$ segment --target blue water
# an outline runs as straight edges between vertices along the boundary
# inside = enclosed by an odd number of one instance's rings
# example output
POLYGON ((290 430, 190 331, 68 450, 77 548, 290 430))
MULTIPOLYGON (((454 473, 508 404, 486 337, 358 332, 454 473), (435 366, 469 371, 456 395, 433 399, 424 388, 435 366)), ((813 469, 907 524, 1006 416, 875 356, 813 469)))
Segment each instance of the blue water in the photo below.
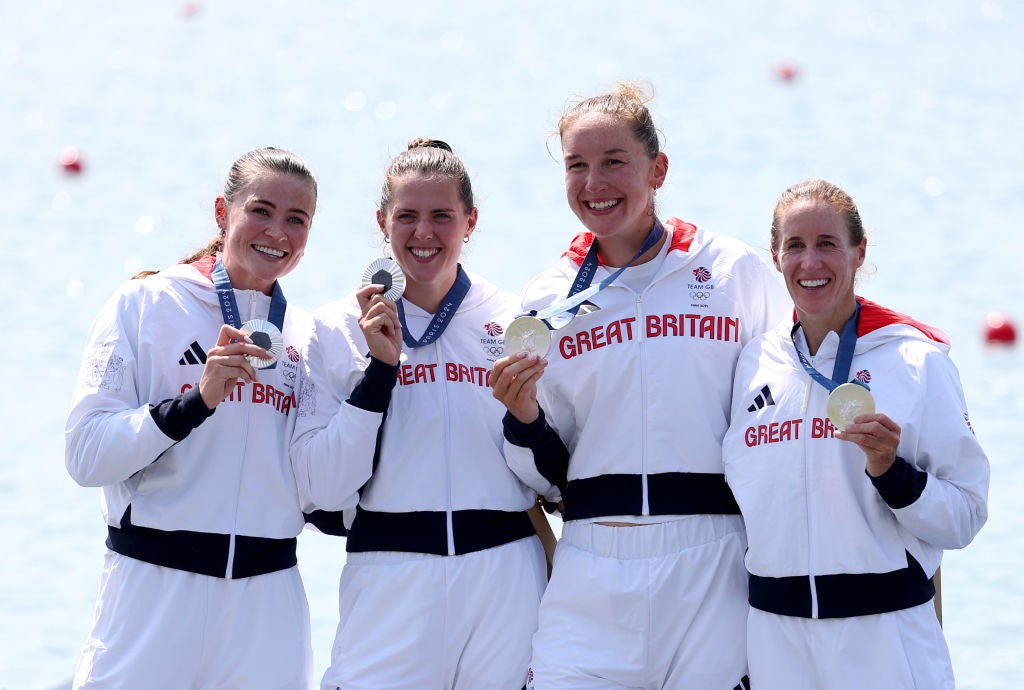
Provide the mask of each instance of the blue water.
MULTIPOLYGON (((997 309, 1024 320, 1021 274, 1024 161, 1024 8, 1008 1, 931 0, 926 6, 870 0, 823 3, 810 0, 624 3, 615 1, 417 2, 219 0, 207 3, 2 1, 0 56, 0 224, 7 249, 0 256, 0 321, 8 330, 9 392, 0 396, 0 418, 8 421, 0 442, 0 689, 46 690, 67 682, 89 625, 104 546, 98 491, 76 487, 64 472, 62 428, 87 326, 115 285, 139 269, 166 266, 213 234, 212 205, 231 160, 248 149, 268 143, 301 152, 320 176, 320 203, 304 263, 284 283, 291 302, 312 308, 353 288, 364 265, 380 253, 373 213, 384 165, 413 136, 444 137, 461 153, 474 177, 481 220, 464 263, 512 291, 556 257, 577 225, 564 201, 556 139, 548 138, 569 96, 604 91, 614 79, 644 78, 655 86, 654 110, 671 164, 659 208, 765 248, 773 201, 788 184, 814 175, 829 178, 851 191, 872 234, 867 258, 876 271, 859 285, 865 296, 941 326, 953 336, 973 423, 994 464, 989 523, 969 549, 948 554, 943 568, 945 623, 960 689, 993 690, 1018 687, 1024 638, 1024 520, 1021 516, 1024 366, 1020 349, 992 351, 980 339, 983 316, 997 309), (83 174, 64 176, 56 165, 59 152, 72 144, 83 152, 83 174), (783 63, 799 70, 791 82, 777 76, 783 63)), ((317 674, 327 663, 335 623, 336 581, 343 559, 342 542, 307 534, 299 554, 312 608, 317 674)))

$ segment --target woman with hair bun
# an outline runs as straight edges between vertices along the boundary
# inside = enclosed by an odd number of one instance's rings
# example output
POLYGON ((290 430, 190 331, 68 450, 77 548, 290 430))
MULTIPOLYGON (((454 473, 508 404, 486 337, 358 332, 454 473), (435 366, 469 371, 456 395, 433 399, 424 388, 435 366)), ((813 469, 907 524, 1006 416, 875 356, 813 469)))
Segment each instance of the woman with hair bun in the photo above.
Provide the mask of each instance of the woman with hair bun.
POLYGON ((338 472, 362 488, 349 504, 347 558, 340 579, 340 619, 329 668, 321 684, 325 690, 519 689, 525 683, 539 601, 545 585, 545 555, 528 513, 538 496, 509 470, 502 453, 501 406, 490 394, 488 374, 502 347, 502 330, 516 312, 518 300, 460 267, 461 250, 475 230, 478 216, 469 177, 462 162, 442 140, 418 139, 389 163, 377 211, 377 223, 400 271, 387 260, 379 260, 369 284, 315 312, 316 334, 304 353, 307 366, 291 455, 300 466, 321 457, 336 458, 338 472), (355 456, 340 448, 352 406, 384 416, 375 451, 355 456))
POLYGON ((746 687, 746 584, 742 561, 745 542, 742 518, 722 473, 721 442, 728 425, 733 368, 743 345, 784 317, 786 303, 782 288, 767 266, 747 245, 676 218, 660 221, 654 200, 669 171, 648 107, 649 95, 632 84, 620 84, 611 92, 576 102, 559 122, 568 204, 585 228, 556 264, 531 281, 523 291, 523 306, 550 336, 550 352, 525 350, 499 360, 492 371, 493 394, 505 404, 506 457, 516 474, 541 494, 563 503, 565 521, 533 644, 531 688, 575 690, 621 688, 727 690, 746 687))

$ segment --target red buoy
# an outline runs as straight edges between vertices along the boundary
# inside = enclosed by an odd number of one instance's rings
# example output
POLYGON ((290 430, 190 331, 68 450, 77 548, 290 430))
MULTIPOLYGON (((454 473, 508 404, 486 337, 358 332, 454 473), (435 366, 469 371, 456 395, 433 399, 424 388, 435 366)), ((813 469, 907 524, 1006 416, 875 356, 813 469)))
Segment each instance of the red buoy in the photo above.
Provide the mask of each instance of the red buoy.
POLYGON ((1007 315, 999 312, 990 312, 985 319, 984 334, 985 340, 988 344, 1005 345, 1013 345, 1016 341, 1016 329, 1013 323, 1007 315))
POLYGON ((788 82, 794 80, 799 74, 799 70, 796 65, 788 63, 781 63, 776 68, 776 73, 780 80, 788 82))
POLYGON ((83 161, 77 148, 72 147, 68 147, 61 152, 59 158, 59 163, 65 173, 72 175, 76 175, 82 172, 83 166, 83 161))

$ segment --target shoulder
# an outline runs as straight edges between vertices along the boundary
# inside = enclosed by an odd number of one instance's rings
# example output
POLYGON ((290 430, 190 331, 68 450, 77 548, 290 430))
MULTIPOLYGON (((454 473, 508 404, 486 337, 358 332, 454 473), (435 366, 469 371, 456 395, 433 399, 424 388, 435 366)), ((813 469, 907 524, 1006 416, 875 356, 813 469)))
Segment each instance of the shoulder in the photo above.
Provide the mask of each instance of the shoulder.
POLYGON ((736 266, 741 269, 748 268, 759 271, 768 269, 768 265, 759 252, 745 242, 733 237, 715 232, 672 216, 665 222, 666 227, 671 233, 670 253, 682 253, 693 256, 705 253, 720 266, 736 266))
POLYGON ((361 315, 361 311, 354 291, 344 296, 331 301, 313 310, 311 315, 317 330, 334 328, 338 328, 353 321, 358 321, 361 315))

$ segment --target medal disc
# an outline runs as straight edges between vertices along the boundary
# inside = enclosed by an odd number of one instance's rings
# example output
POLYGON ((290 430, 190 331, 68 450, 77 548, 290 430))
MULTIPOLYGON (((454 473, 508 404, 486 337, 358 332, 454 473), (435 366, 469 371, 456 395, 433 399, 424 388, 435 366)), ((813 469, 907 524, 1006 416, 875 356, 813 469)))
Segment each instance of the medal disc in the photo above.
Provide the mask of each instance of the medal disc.
POLYGON ((855 417, 864 414, 873 414, 875 410, 874 400, 869 390, 863 386, 852 383, 845 383, 835 388, 830 394, 827 401, 827 414, 834 427, 841 429, 852 423, 855 417))
POLYGON ((544 358, 549 350, 551 342, 550 331, 544 322, 532 316, 521 316, 514 319, 507 328, 505 334, 505 344, 509 355, 525 352, 531 355, 537 355, 544 358))
POLYGON ((406 280, 403 272, 397 262, 390 258, 379 258, 370 263, 363 272, 362 281, 362 286, 373 284, 383 285, 385 289, 381 296, 394 302, 401 298, 406 284, 406 280))
POLYGON ((258 369, 268 368, 276 363, 283 351, 283 337, 280 330, 271 322, 263 320, 253 320, 243 323, 240 329, 256 345, 266 350, 269 354, 270 358, 262 358, 251 355, 246 355, 247 360, 258 369))

